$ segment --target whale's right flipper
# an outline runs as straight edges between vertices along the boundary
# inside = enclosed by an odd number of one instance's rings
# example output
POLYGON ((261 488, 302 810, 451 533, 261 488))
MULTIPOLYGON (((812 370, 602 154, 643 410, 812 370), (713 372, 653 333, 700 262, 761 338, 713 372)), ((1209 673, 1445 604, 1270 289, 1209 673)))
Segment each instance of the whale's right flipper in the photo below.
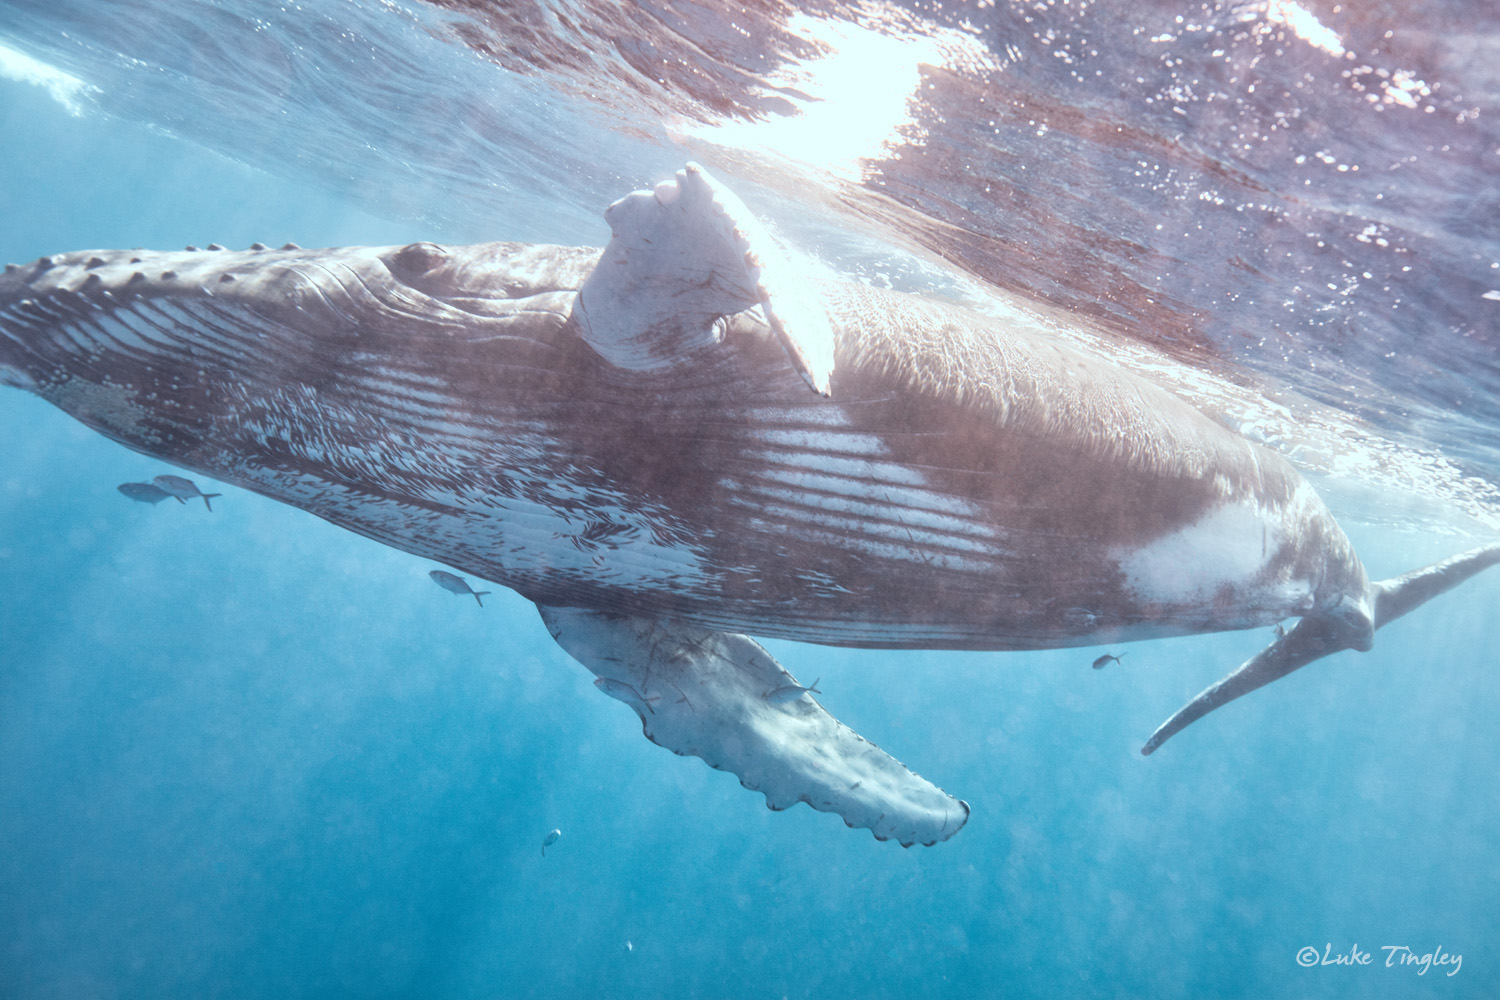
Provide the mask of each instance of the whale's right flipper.
POLYGON ((691 163, 651 191, 635 191, 611 205, 605 214, 613 235, 600 260, 580 289, 571 314, 583 339, 604 359, 619 367, 636 370, 666 369, 689 362, 695 352, 720 342, 721 318, 759 306, 796 370, 816 392, 828 396, 834 364, 834 336, 825 310, 765 229, 739 198, 696 164, 691 163))
POLYGON ((837 813, 850 826, 870 829, 878 839, 930 845, 950 837, 966 823, 970 809, 834 719, 810 696, 776 700, 765 695, 794 681, 762 647, 747 637, 667 620, 538 605, 549 631, 567 652, 599 677, 599 688, 634 709, 648 738, 680 755, 696 755, 717 769, 733 771, 745 787, 764 793, 768 807, 780 811, 802 800, 818 810, 837 813))
MULTIPOLYGON (((1357 630, 1351 630, 1347 621, 1325 614, 1305 616, 1297 625, 1223 679, 1203 691, 1159 727, 1142 748, 1142 755, 1149 755, 1159 748, 1165 741, 1212 710, 1325 656, 1350 648, 1369 649, 1357 630)), ((1356 604, 1370 608, 1367 628, 1371 633, 1500 561, 1500 543, 1480 547, 1419 570, 1371 584, 1366 600, 1356 604)))

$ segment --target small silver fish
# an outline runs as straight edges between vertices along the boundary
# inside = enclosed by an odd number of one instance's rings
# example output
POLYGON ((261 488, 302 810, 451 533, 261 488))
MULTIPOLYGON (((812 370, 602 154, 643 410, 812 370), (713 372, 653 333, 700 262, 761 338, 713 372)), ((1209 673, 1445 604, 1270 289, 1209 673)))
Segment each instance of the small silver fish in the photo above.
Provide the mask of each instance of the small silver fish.
POLYGON ((547 847, 557 842, 562 835, 562 830, 554 828, 549 832, 545 836, 541 846, 541 850, 542 856, 545 856, 547 847))
POLYGON ((475 597, 477 603, 482 607, 481 596, 493 593, 488 591, 477 592, 472 590, 469 584, 462 578, 454 574, 441 570, 429 571, 430 578, 442 588, 456 595, 471 595, 475 597))
POLYGON ((1118 655, 1108 654, 1104 654, 1093 661, 1092 665, 1093 669, 1101 669, 1111 661, 1118 663, 1127 652, 1118 655))
POLYGON ((777 687, 768 691, 764 695, 765 700, 772 703, 782 703, 794 700, 806 693, 823 693, 816 687, 821 678, 817 678, 811 685, 804 686, 793 683, 777 687))
POLYGON ((192 498, 202 498, 207 509, 211 512, 210 498, 223 495, 219 493, 206 494, 201 492, 195 483, 183 477, 172 475, 160 475, 153 478, 154 485, 169 495, 175 497, 181 504, 192 498))
POLYGON ((158 487, 148 483, 140 483, 132 482, 120 484, 117 488, 123 495, 133 500, 154 505, 173 495, 158 487))
POLYGON ((645 696, 633 686, 628 683, 607 677, 598 677, 594 682, 595 686, 608 695, 627 704, 642 706, 654 715, 656 713, 651 703, 660 700, 660 695, 645 696))

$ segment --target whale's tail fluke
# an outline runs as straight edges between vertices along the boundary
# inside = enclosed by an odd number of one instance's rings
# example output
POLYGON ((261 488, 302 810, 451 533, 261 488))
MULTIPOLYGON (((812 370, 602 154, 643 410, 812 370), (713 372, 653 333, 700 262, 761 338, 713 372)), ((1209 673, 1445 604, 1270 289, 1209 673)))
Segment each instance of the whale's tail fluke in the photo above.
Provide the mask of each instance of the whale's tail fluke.
MULTIPOLYGON (((1325 614, 1310 615, 1226 677, 1203 691, 1158 728, 1142 748, 1142 755, 1150 755, 1169 738, 1214 709, 1325 656, 1350 648, 1368 648, 1357 632, 1351 634, 1348 620, 1325 614)), ((1500 542, 1466 552, 1422 569, 1370 584, 1371 630, 1379 628, 1500 561, 1500 542)))
POLYGON ((1427 567, 1372 584, 1376 628, 1381 627, 1463 582, 1479 572, 1500 562, 1500 542, 1465 552, 1427 567))
POLYGON ((1215 709, 1329 654, 1352 647, 1329 617, 1309 615, 1233 672, 1200 693, 1159 727, 1142 748, 1142 755, 1150 755, 1172 736, 1215 709))

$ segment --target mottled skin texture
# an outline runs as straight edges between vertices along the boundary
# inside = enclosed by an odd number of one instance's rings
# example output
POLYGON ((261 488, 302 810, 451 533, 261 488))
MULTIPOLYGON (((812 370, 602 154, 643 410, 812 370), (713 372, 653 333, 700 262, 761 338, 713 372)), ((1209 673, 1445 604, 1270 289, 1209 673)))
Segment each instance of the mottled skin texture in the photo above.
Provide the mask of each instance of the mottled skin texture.
POLYGON ((1299 614, 1333 615, 1355 646, 1369 646, 1368 580, 1342 532, 1296 471, 1280 457, 1233 434, 1150 382, 1050 341, 1039 329, 999 323, 935 302, 840 283, 818 286, 837 338, 831 398, 809 392, 755 311, 727 317, 724 341, 665 371, 627 372, 599 359, 569 322, 573 294, 597 260, 597 250, 499 243, 478 246, 179 252, 82 251, 11 268, 0 279, 0 380, 35 392, 126 446, 287 502, 384 542, 516 589, 538 603, 677 617, 713 627, 831 644, 921 648, 1017 649, 1082 645, 1264 625, 1299 614), (1147 587, 1127 560, 1154 551, 1147 587), (1226 559, 1219 540, 1227 525, 1243 551, 1226 559))

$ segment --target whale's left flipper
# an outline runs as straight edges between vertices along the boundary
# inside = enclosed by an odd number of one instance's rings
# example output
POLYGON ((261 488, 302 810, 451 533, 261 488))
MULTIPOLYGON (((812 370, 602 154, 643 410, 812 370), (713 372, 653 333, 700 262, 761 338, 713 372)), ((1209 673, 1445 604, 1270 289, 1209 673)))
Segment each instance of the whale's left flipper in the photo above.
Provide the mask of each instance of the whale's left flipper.
POLYGON ((721 341, 724 317, 759 306, 797 371, 815 391, 828 396, 834 364, 834 338, 827 314, 815 294, 794 270, 774 240, 739 198, 692 162, 652 191, 635 191, 611 205, 605 214, 613 237, 574 300, 572 316, 583 339, 604 359, 620 367, 636 370, 664 369, 687 362, 696 351, 721 341))
POLYGON ((765 692, 794 682, 770 654, 750 638, 673 621, 577 609, 539 606, 544 622, 561 647, 601 679, 601 689, 630 705, 640 717, 646 737, 678 754, 699 756, 716 769, 733 771, 745 787, 764 793, 769 807, 780 811, 802 800, 818 810, 837 813, 849 826, 869 828, 878 839, 930 845, 950 837, 966 823, 970 807, 908 770, 902 764, 834 719, 811 696, 779 701, 767 700, 765 692))
MULTIPOLYGON (((1351 632, 1348 621, 1325 615, 1311 614, 1229 675, 1203 691, 1159 727, 1142 748, 1142 755, 1150 755, 1172 736, 1211 711, 1324 656, 1350 648, 1368 649, 1368 642, 1350 641, 1359 637, 1357 631, 1351 632)), ((1365 606, 1369 608, 1369 632, 1376 630, 1500 561, 1500 543, 1477 548, 1419 570, 1371 584, 1365 606)))

